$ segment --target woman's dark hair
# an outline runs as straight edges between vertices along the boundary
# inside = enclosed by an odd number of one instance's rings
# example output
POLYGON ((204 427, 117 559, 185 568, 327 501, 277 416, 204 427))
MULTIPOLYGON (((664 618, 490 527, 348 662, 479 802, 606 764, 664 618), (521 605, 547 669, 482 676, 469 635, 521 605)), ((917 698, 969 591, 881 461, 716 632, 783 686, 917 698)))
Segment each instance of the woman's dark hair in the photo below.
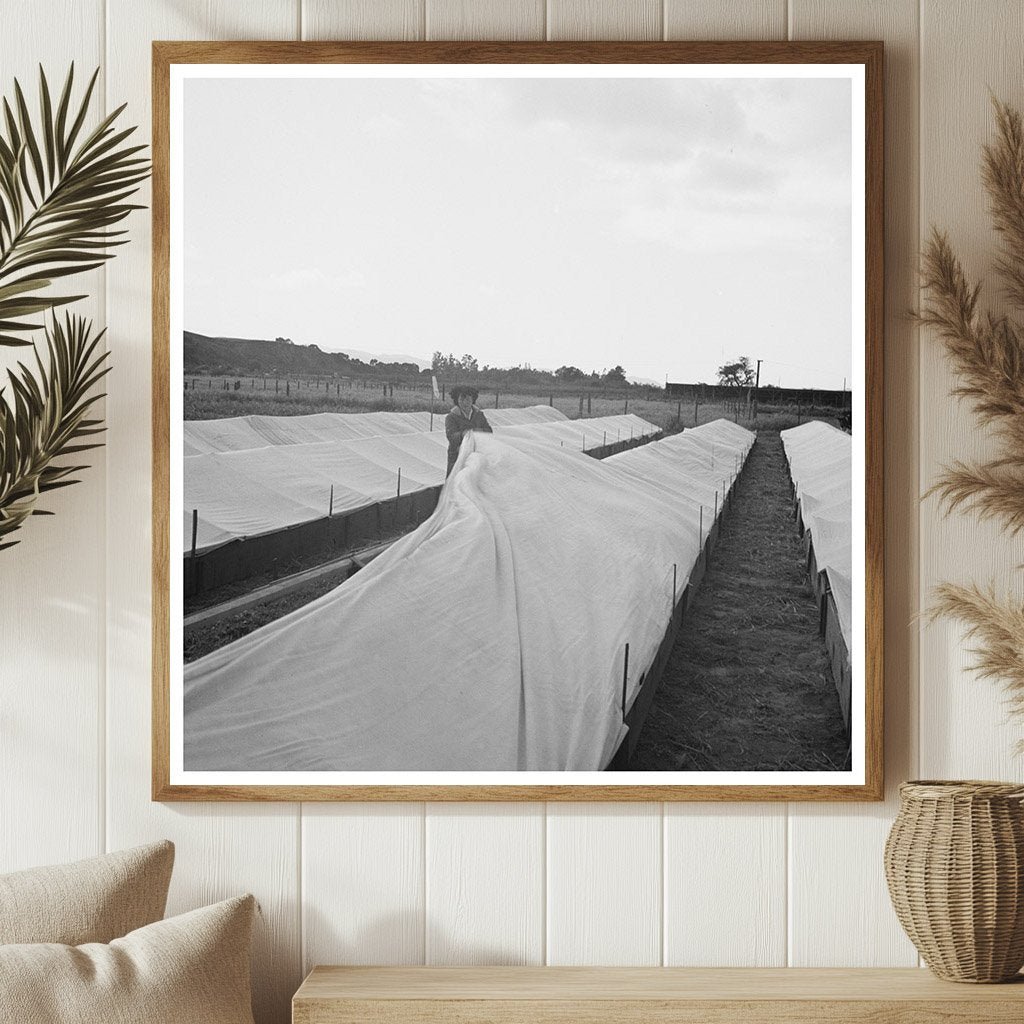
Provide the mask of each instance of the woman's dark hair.
POLYGON ((479 396, 479 391, 475 388, 471 386, 461 385, 456 385, 451 388, 449 393, 453 402, 457 404, 462 394, 468 394, 475 404, 479 396))

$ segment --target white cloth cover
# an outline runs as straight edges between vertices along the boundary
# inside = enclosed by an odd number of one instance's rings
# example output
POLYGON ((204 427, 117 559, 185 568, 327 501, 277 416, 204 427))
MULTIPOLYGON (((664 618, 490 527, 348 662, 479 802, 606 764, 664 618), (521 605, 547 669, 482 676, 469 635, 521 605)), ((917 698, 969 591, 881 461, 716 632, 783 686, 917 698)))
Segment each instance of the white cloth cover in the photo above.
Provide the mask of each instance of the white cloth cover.
POLYGON ((622 702, 624 647, 630 644, 627 707, 664 634, 673 602, 673 564, 680 593, 701 548, 696 495, 713 494, 721 467, 704 451, 712 435, 729 465, 746 455, 754 436, 731 425, 712 424, 602 462, 565 448, 513 436, 468 434, 433 517, 347 581, 310 604, 184 668, 184 763, 186 770, 475 771, 596 770, 605 766, 623 737, 622 702), (665 451, 664 460, 647 457, 651 446, 665 451))
POLYGON ((850 435, 820 421, 812 421, 781 433, 805 528, 809 531, 818 569, 825 570, 836 602, 841 631, 848 650, 852 650, 852 605, 851 596, 852 562, 852 439, 850 435))
MULTIPOLYGON (((351 440, 430 431, 431 417, 429 411, 414 412, 378 412, 349 414, 325 413, 296 416, 270 416, 258 415, 208 420, 186 421, 183 428, 184 457, 212 452, 237 451, 268 446, 351 440)), ((548 405, 523 408, 490 409, 485 412, 491 424, 509 425, 564 420, 564 414, 548 405)), ((440 406, 433 416, 433 429, 444 432, 444 417, 449 408, 440 406)))
MULTIPOLYGON (((401 494, 442 484, 447 466, 447 446, 443 416, 435 416, 435 431, 410 429, 377 435, 326 440, 299 440, 319 432, 357 432, 351 416, 327 414, 303 417, 248 417, 233 427, 234 420, 198 421, 213 425, 204 436, 208 444, 248 444, 254 432, 291 440, 205 452, 184 458, 183 552, 191 551, 193 509, 197 512, 196 551, 203 552, 238 538, 257 536, 361 507, 397 496, 401 469, 401 494), (331 417, 344 422, 339 425, 324 421, 331 417)), ((577 450, 600 446, 606 437, 611 444, 617 437, 642 436, 658 431, 655 426, 633 415, 575 421, 546 419, 555 410, 545 407, 486 411, 495 431, 577 450)), ((416 414, 368 414, 366 418, 428 415, 416 414)), ((375 430, 395 422, 377 419, 375 430)))

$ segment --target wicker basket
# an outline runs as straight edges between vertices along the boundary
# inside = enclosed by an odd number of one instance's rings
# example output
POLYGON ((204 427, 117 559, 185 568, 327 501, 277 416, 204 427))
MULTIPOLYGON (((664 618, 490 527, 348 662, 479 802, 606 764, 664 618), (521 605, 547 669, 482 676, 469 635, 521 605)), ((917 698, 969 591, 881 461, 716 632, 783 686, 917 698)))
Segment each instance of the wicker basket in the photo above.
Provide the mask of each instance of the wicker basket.
POLYGON ((1024 964, 1024 786, 989 782, 913 781, 900 787, 901 807, 885 846, 885 868, 890 895, 900 922, 932 972, 948 980, 980 983, 1006 981, 1016 976, 1024 964))

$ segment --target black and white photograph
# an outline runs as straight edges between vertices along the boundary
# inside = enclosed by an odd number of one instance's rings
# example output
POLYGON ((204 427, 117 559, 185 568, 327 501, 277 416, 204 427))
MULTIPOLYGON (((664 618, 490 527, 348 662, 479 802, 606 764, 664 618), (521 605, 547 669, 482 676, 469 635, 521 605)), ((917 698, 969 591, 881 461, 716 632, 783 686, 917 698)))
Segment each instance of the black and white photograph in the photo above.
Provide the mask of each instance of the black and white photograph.
POLYGON ((871 424, 867 295, 865 64, 793 61, 757 63, 171 63, 168 88, 169 721, 169 788, 235 786, 863 786, 868 775, 865 677, 871 610, 865 569, 872 503, 865 484, 871 424))

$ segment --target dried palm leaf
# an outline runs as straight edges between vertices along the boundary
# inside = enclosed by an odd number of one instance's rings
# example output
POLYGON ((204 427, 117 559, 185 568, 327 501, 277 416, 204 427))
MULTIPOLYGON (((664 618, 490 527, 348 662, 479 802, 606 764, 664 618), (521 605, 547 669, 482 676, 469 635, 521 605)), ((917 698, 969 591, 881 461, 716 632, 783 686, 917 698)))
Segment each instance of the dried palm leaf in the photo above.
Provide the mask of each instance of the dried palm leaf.
POLYGON ((1017 713, 1024 713, 1024 607, 1012 606, 998 598, 994 589, 983 590, 976 585, 964 586, 945 583, 936 588, 936 601, 931 611, 933 616, 949 616, 967 624, 967 638, 978 643, 970 652, 976 658, 974 668, 982 677, 1004 680, 1014 709, 1017 713))
POLYGON ((945 471, 927 494, 938 493, 947 513, 957 510, 976 513, 980 520, 999 519, 1012 536, 1024 529, 1024 477, 1021 473, 1018 459, 1004 459, 971 466, 959 461, 945 471))
MULTIPOLYGON (((972 466, 959 461, 946 468, 928 494, 938 494, 944 513, 970 512, 982 519, 996 519, 1014 536, 1024 529, 1024 335, 1019 324, 1009 316, 978 312, 980 285, 969 280, 944 233, 935 230, 925 247, 923 263, 927 304, 917 319, 935 330, 943 342, 959 381, 952 394, 968 399, 980 421, 994 431, 1000 448, 993 457, 972 466)), ((1000 252, 995 264, 1010 304, 1024 309, 1024 125, 1018 112, 993 98, 997 128, 997 140, 984 148, 982 179, 989 197, 994 226, 1000 237, 1000 252)), ((1024 715, 1024 609, 999 599, 994 590, 945 583, 936 588, 932 616, 949 615, 967 624, 967 637, 975 641, 976 669, 982 676, 1004 680, 1011 695, 1013 712, 1024 715)))

